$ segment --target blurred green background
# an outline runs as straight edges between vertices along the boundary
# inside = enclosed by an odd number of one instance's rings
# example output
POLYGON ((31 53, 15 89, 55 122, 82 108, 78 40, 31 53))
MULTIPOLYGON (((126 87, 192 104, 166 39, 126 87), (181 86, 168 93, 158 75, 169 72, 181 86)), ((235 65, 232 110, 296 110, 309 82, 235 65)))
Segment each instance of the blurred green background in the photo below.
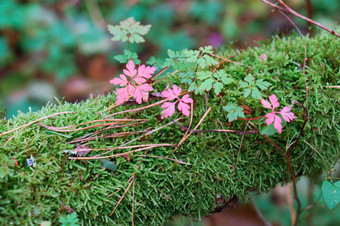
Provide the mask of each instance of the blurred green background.
MULTIPOLYGON (((206 45, 212 45, 217 48, 221 45, 230 44, 238 48, 245 48, 267 38, 276 33, 286 33, 293 30, 292 26, 280 13, 273 13, 271 8, 258 0, 203 0, 199 1, 183 0, 37 0, 0 0, 0 117, 10 117, 16 114, 18 110, 25 112, 30 109, 37 110, 48 101, 53 101, 54 97, 63 98, 69 101, 74 101, 86 99, 90 93, 96 95, 111 91, 111 86, 107 81, 119 73, 120 65, 113 59, 114 55, 121 54, 124 47, 121 43, 112 42, 107 31, 107 24, 117 24, 121 21, 131 16, 145 24, 152 24, 151 31, 147 35, 145 44, 132 46, 132 50, 138 52, 143 62, 148 60, 150 56, 163 56, 167 49, 195 48, 206 45)), ((314 19, 334 29, 340 20, 340 0, 311 0, 313 10, 312 15, 314 19)), ((306 0, 286 0, 285 2, 302 14, 307 15, 306 8, 306 0)), ((297 25, 306 33, 306 24, 303 20, 294 18, 297 25)))
MULTIPOLYGON (((293 26, 287 19, 259 0, 204 0, 198 1, 184 0, 36 0, 0 0, 0 118, 5 117, 10 118, 19 110, 24 112, 38 109, 48 101, 54 101, 54 97, 71 101, 85 100, 90 94, 97 95, 112 91, 109 80, 120 72, 122 66, 112 57, 122 53, 125 46, 120 43, 110 41, 110 35, 107 30, 107 24, 116 24, 131 16, 143 24, 151 24, 152 28, 145 38, 147 43, 131 46, 131 50, 138 52, 141 60, 145 62, 152 56, 163 57, 168 49, 178 50, 185 48, 195 48, 206 45, 217 47, 226 45, 236 48, 246 48, 270 37, 274 34, 287 35, 291 32, 295 32, 293 26)), ((340 210, 339 206, 330 212, 320 198, 320 186, 309 184, 308 179, 300 182, 302 198, 306 204, 318 200, 318 206, 313 208, 311 221, 316 225, 335 225, 339 222, 340 210)), ((288 225, 290 221, 288 206, 272 199, 275 192, 254 197, 254 201, 267 219, 277 225, 288 225)), ((312 7, 312 18, 330 28, 335 29, 340 20, 340 0, 310 0, 312 7)), ((306 4, 309 0, 284 0, 287 4, 303 15, 308 15, 306 4)), ((291 17, 304 34, 308 33, 307 23, 301 19, 291 17)), ((175 224, 185 225, 181 219, 175 224)))

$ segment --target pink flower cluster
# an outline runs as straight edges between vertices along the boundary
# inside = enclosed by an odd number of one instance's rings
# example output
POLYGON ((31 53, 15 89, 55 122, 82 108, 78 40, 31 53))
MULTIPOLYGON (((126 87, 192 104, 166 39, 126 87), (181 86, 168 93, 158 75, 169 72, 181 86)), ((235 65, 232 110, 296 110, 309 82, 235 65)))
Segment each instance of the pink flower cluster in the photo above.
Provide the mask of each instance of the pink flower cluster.
POLYGON ((135 98, 136 102, 140 104, 144 101, 148 101, 148 92, 153 91, 153 89, 150 85, 146 83, 146 79, 151 78, 156 69, 157 68, 153 67, 142 65, 135 69, 135 65, 131 59, 126 66, 127 69, 123 70, 124 74, 120 74, 120 78, 115 78, 109 81, 114 85, 118 85, 125 88, 120 88, 116 91, 117 99, 117 104, 121 104, 129 100, 131 96, 135 98))
POLYGON ((273 123, 274 121, 274 128, 276 128, 280 134, 282 131, 282 122, 281 117, 280 117, 276 114, 281 114, 282 118, 286 121, 289 122, 296 118, 296 116, 291 111, 291 107, 287 106, 285 107, 280 111, 275 111, 274 112, 275 108, 279 107, 279 103, 277 98, 274 94, 269 97, 270 103, 262 98, 261 102, 264 107, 272 110, 272 112, 265 115, 267 125, 269 125, 273 123))
MULTIPOLYGON (((153 91, 153 89, 150 85, 146 83, 146 79, 151 78, 153 73, 155 72, 156 68, 148 66, 143 65, 139 66, 137 71, 132 60, 130 60, 126 66, 127 69, 123 70, 124 74, 120 74, 120 78, 116 77, 109 82, 115 85, 118 85, 124 88, 120 88, 116 91, 117 99, 116 104, 120 105, 127 101, 132 97, 135 98, 136 102, 140 104, 144 101, 144 102, 148 101, 148 95, 150 91, 153 91)), ((189 116, 190 105, 187 103, 193 103, 193 100, 189 97, 189 93, 179 98, 182 89, 173 84, 173 89, 169 88, 161 93, 161 94, 166 100, 171 101, 177 99, 175 102, 165 102, 161 107, 165 109, 162 112, 161 118, 169 117, 173 115, 175 111, 175 106, 178 101, 178 110, 182 112, 184 115, 189 116)))
POLYGON ((193 101, 188 94, 183 95, 182 98, 178 98, 181 92, 181 88, 180 88, 175 85, 173 85, 173 89, 169 88, 161 93, 163 97, 170 101, 177 99, 175 102, 167 102, 163 103, 161 107, 166 109, 162 111, 162 115, 161 118, 169 117, 173 115, 175 111, 175 106, 177 102, 179 102, 177 108, 178 106, 178 110, 182 112, 185 116, 189 116, 190 114, 189 109, 190 111, 190 105, 187 103, 193 103, 193 101))

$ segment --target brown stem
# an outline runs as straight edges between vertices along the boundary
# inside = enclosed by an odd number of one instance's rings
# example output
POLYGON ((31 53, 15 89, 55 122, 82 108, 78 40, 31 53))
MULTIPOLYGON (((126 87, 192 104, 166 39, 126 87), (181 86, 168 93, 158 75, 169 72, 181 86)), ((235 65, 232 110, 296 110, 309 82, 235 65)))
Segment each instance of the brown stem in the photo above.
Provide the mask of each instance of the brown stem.
POLYGON ((313 20, 300 14, 293 10, 281 0, 278 0, 284 7, 279 6, 273 3, 268 1, 269 0, 263 0, 261 1, 267 4, 272 6, 273 7, 282 11, 286 11, 302 19, 306 20, 306 21, 311 23, 327 31, 333 35, 339 37, 340 39, 340 34, 337 33, 333 30, 328 28, 313 20))
POLYGON ((288 151, 288 155, 290 158, 290 155, 293 149, 295 148, 299 141, 301 137, 306 124, 308 119, 309 119, 308 111, 304 105, 297 101, 293 100, 292 103, 292 105, 296 104, 300 106, 304 109, 305 117, 305 119, 302 127, 297 138, 294 142, 293 144, 288 151))
MULTIPOLYGON (((310 19, 312 19, 313 15, 313 10, 312 5, 310 0, 305 0, 306 4, 306 8, 308 17, 310 19)), ((309 31, 310 36, 312 37, 314 34, 313 30, 311 28, 312 23, 310 22, 309 21, 307 26, 309 31)))
POLYGON ((300 200, 298 196, 296 182, 296 178, 294 170, 292 166, 292 164, 290 156, 280 147, 266 136, 261 134, 259 130, 257 129, 253 123, 251 123, 257 131, 259 135, 263 137, 265 139, 275 147, 283 154, 286 159, 288 163, 291 175, 291 179, 293 183, 294 194, 294 198, 296 201, 298 205, 296 213, 295 224, 293 225, 297 225, 299 216, 301 212, 301 204, 300 200))

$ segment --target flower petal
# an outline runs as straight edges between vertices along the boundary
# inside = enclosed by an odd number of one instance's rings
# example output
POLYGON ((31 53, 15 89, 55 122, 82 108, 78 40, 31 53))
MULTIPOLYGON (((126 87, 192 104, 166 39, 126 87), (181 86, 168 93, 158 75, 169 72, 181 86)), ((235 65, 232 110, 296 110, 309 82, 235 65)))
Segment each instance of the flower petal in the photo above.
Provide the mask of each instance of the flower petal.
POLYGON ((161 93, 163 97, 170 101, 173 100, 179 96, 177 96, 175 95, 172 89, 168 88, 169 89, 162 92, 161 93))
POLYGON ((130 60, 126 66, 127 70, 125 69, 123 69, 124 74, 132 78, 133 77, 137 74, 137 69, 136 71, 135 66, 132 60, 130 60))
POLYGON ((183 101, 185 103, 193 103, 193 100, 191 99, 189 94, 184 94, 186 95, 182 96, 181 101, 183 101))
POLYGON ((162 111, 161 119, 162 117, 162 119, 166 117, 169 117, 173 115, 175 111, 175 103, 167 102, 166 102, 162 104, 161 108, 165 108, 166 109, 162 111))
POLYGON ((128 87, 124 87, 126 88, 121 88, 117 89, 116 93, 115 93, 117 96, 117 100, 116 104, 120 105, 120 104, 124 103, 124 102, 129 100, 130 96, 128 92, 128 87))
POLYGON ((181 88, 176 85, 173 85, 173 92, 176 97, 178 97, 179 96, 181 92, 181 88))
POLYGON ((262 98, 261 102, 264 107, 270 109, 272 108, 270 103, 267 101, 263 99, 262 98))
POLYGON ((274 114, 275 119, 274 124, 274 128, 276 128, 281 135, 282 129, 282 123, 281 125, 282 121, 282 120, 279 116, 275 115, 274 114))
POLYGON ((151 91, 154 89, 148 84, 144 84, 140 86, 137 86, 135 90, 134 97, 135 98, 137 103, 141 104, 143 99, 145 102, 148 101, 149 91, 151 91))
POLYGON ((285 107, 279 112, 282 116, 285 121, 289 122, 296 118, 296 115, 295 117, 294 113, 291 112, 291 107, 287 106, 285 107))
POLYGON ((275 94, 274 94, 270 96, 269 99, 273 107, 272 110, 273 110, 278 107, 279 107, 279 103, 277 98, 275 94))
POLYGON ((266 124, 269 125, 273 123, 274 122, 275 114, 273 113, 269 113, 264 116, 268 119, 266 119, 266 124))
POLYGON ((189 105, 185 103, 180 100, 178 106, 178 110, 182 112, 184 115, 189 116, 190 114, 190 110, 189 112, 190 107, 189 105))

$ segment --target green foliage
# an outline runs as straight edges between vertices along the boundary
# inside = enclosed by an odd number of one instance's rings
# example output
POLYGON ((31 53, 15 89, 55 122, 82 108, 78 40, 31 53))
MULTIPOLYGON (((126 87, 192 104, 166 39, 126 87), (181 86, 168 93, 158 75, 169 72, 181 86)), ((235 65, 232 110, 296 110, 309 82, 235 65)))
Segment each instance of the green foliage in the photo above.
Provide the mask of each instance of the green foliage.
POLYGON ((336 207, 340 202, 340 181, 333 183, 330 182, 326 180, 322 182, 322 193, 326 204, 329 209, 332 209, 336 207))
POLYGON ((262 96, 260 90, 264 90, 268 88, 271 84, 271 83, 264 81, 262 80, 264 79, 258 79, 255 83, 255 79, 252 75, 248 74, 244 79, 244 81, 240 81, 240 87, 243 88, 244 88, 244 97, 248 97, 251 93, 251 96, 255 99, 262 99, 262 96))
POLYGON ((151 27, 151 25, 140 25, 140 22, 136 22, 133 17, 132 17, 120 22, 120 25, 114 25, 116 26, 108 25, 108 29, 109 31, 113 36, 112 40, 114 41, 118 41, 134 43, 141 43, 145 41, 143 37, 142 36, 147 34, 151 27))
MULTIPOLYGON (((140 64, 141 62, 138 58, 138 57, 137 53, 133 52, 132 52, 129 50, 125 49, 124 51, 124 55, 117 55, 113 58, 115 59, 119 62, 123 64, 128 64, 126 63, 130 60, 133 60, 134 64, 140 64)), ((152 62, 151 63, 152 65, 152 62)))
POLYGON ((223 109, 228 112, 228 115, 227 115, 229 122, 236 120, 240 117, 240 118, 244 118, 245 116, 243 110, 243 108, 239 106, 234 103, 229 102, 226 107, 225 105, 223 108, 223 109))
POLYGON ((76 212, 72 212, 74 213, 69 214, 65 217, 62 216, 59 221, 60 222, 62 226, 78 226, 79 224, 78 225, 79 220, 76 212))

